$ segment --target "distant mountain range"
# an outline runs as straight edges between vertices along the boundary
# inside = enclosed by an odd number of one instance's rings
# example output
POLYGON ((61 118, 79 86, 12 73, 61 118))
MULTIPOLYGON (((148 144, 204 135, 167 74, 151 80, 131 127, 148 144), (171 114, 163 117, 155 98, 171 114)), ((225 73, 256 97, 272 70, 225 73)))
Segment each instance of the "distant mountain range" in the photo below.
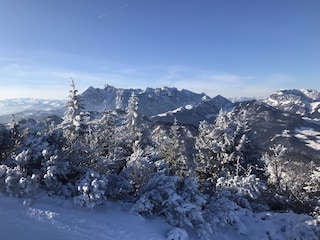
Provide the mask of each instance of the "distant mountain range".
MULTIPOLYGON (((257 141, 262 149, 267 149, 275 144, 284 144, 292 153, 292 159, 304 159, 305 161, 312 160, 320 163, 320 93, 315 90, 280 90, 270 95, 267 99, 259 100, 241 99, 241 101, 234 102, 219 95, 212 98, 203 93, 199 94, 186 90, 179 90, 175 88, 148 88, 144 90, 140 89, 124 89, 116 88, 108 85, 103 89, 90 87, 82 93, 83 103, 85 107, 85 111, 97 111, 117 109, 125 110, 128 104, 128 100, 133 92, 139 98, 138 111, 155 123, 165 123, 170 124, 176 118, 180 124, 189 125, 197 127, 200 121, 205 120, 212 124, 220 110, 239 112, 245 111, 248 119, 248 124, 258 137, 257 141)), ((5 123, 9 122, 11 117, 11 113, 15 113, 15 120, 26 118, 40 119, 52 115, 56 115, 62 117, 65 111, 65 101, 58 100, 20 99, 0 100, 0 122, 5 123)))
POLYGON ((65 101, 61 100, 34 99, 30 98, 20 98, 18 99, 12 99, 0 100, 0 123, 6 123, 10 121, 12 113, 13 115, 14 113, 16 121, 17 120, 25 118, 27 119, 31 118, 36 119, 41 119, 49 115, 55 115, 62 116, 65 111, 65 101))
POLYGON ((201 94, 196 93, 186 90, 179 91, 178 89, 165 87, 163 88, 148 88, 144 90, 138 89, 120 89, 108 85, 103 89, 90 87, 83 92, 82 95, 86 109, 90 111, 95 110, 101 110, 105 108, 110 109, 120 109, 125 110, 129 99, 132 93, 136 93, 139 100, 139 112, 143 115, 150 117, 162 113, 168 112, 183 106, 190 105, 194 106, 204 99, 210 98, 203 93, 201 94))
MULTIPOLYGON (((219 95, 212 98, 203 93, 199 94, 185 89, 181 90, 166 87, 162 88, 132 89, 123 89, 107 85, 103 89, 91 87, 87 88, 82 94, 83 101, 86 111, 96 111, 116 109, 125 110, 129 99, 132 93, 136 93, 139 100, 139 112, 154 121, 172 122, 175 117, 180 123, 197 125, 202 120, 213 121, 221 109, 230 110, 239 102, 246 102, 254 100, 253 98, 241 98, 227 99, 219 95)), ((320 119, 320 93, 315 90, 303 90, 280 90, 272 94, 266 100, 257 100, 275 108, 291 114, 297 114, 311 120, 320 119)), ((39 99, 23 98, 21 99, 14 99, 0 100, 0 122, 6 122, 11 118, 11 114, 14 113, 17 119, 24 118, 34 118, 38 119, 50 115, 55 115, 62 116, 65 111, 65 100, 49 100, 39 99)))
POLYGON ((206 119, 207 120, 213 120, 219 112, 221 108, 231 110, 233 105, 232 102, 221 96, 218 96, 211 98, 203 93, 201 94, 196 93, 186 90, 179 90, 175 88, 170 88, 166 87, 162 88, 148 88, 144 90, 138 89, 118 89, 108 85, 103 89, 90 87, 82 93, 86 110, 89 111, 99 111, 105 108, 108 110, 113 109, 118 109, 125 110, 129 99, 132 93, 136 93, 139 100, 138 111, 149 118, 154 121, 173 122, 174 118, 177 118, 178 122, 185 124, 191 124, 198 125, 199 121, 206 119))

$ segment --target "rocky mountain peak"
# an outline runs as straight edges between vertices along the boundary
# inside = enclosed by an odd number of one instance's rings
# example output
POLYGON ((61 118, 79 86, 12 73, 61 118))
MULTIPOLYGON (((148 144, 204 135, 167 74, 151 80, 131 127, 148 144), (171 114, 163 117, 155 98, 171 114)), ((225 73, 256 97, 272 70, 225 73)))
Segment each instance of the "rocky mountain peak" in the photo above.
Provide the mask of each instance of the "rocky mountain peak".
POLYGON ((315 90, 308 90, 304 89, 300 90, 293 89, 291 90, 280 90, 274 93, 268 98, 264 102, 268 104, 283 111, 288 112, 310 118, 320 118, 320 93, 315 90))

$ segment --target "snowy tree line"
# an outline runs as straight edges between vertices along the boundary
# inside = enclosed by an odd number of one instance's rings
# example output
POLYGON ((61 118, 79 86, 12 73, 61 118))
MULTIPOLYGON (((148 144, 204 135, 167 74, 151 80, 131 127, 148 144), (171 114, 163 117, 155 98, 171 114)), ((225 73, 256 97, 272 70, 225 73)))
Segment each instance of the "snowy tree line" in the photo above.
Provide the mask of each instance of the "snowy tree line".
POLYGON ((276 210, 291 210, 319 216, 320 190, 320 167, 311 162, 307 167, 300 163, 289 161, 286 147, 278 144, 264 153, 260 152, 255 139, 259 137, 250 129, 245 111, 239 113, 220 111, 213 125, 203 120, 197 129, 191 126, 182 126, 175 120, 172 125, 151 122, 139 113, 138 97, 134 93, 129 99, 127 111, 118 110, 95 112, 85 112, 81 98, 72 81, 66 113, 63 119, 53 116, 40 121, 28 120, 15 121, 13 116, 9 124, 0 126, 0 189, 11 196, 30 198, 41 190, 46 190, 49 195, 57 195, 72 199, 75 203, 88 208, 92 208, 108 199, 121 201, 131 204, 131 210, 145 216, 162 215, 171 225, 196 231, 202 239, 209 239, 210 234, 219 226, 231 225, 240 230, 244 228, 238 213, 242 209, 253 211, 276 210))

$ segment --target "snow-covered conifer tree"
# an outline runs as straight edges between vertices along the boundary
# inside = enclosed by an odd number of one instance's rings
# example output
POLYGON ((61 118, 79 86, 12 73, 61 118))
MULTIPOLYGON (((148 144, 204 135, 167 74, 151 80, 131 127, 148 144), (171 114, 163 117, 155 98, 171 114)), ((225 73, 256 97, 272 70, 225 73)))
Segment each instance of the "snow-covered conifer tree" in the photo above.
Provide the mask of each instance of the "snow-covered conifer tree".
POLYGON ((129 99, 128 102, 127 112, 125 124, 130 137, 133 139, 135 139, 137 138, 137 134, 139 131, 139 117, 138 106, 139 100, 135 92, 132 92, 132 94, 129 99))
POLYGON ((267 154, 267 153, 263 155, 262 159, 265 163, 265 171, 268 175, 268 182, 274 185, 278 188, 281 189, 283 188, 283 184, 285 168, 285 162, 288 161, 288 160, 286 156, 287 149, 282 145, 280 144, 270 148, 270 150, 272 154, 271 155, 267 154))
POLYGON ((66 105, 67 106, 67 110, 64 116, 64 120, 61 125, 63 130, 63 135, 65 140, 64 147, 64 152, 66 153, 67 157, 71 163, 74 167, 78 166, 87 161, 86 157, 87 153, 87 147, 85 147, 85 139, 84 135, 86 132, 86 125, 84 122, 84 115, 83 110, 84 108, 81 97, 78 93, 78 91, 75 87, 75 84, 72 78, 70 94, 69 95, 69 99, 66 105))
POLYGON ((307 175, 306 178, 303 189, 307 192, 305 198, 307 202, 311 205, 313 213, 316 214, 320 215, 320 166, 318 166, 312 162, 308 165, 310 165, 310 170, 307 175))
POLYGON ((289 208, 294 209, 301 208, 305 208, 304 204, 305 198, 305 188, 304 190, 305 179, 308 178, 308 172, 305 168, 303 164, 295 162, 288 158, 287 149, 283 145, 279 144, 270 148, 271 154, 266 153, 262 156, 262 160, 265 164, 265 172, 268 177, 268 181, 271 187, 269 188, 271 196, 275 195, 278 197, 271 199, 281 204, 280 208, 289 208))
POLYGON ((320 166, 318 166, 314 164, 309 164, 312 165, 311 169, 311 173, 309 178, 307 182, 306 183, 305 189, 310 193, 320 193, 320 166))
POLYGON ((168 163, 169 167, 169 171, 170 175, 176 175, 182 177, 187 176, 189 175, 186 162, 186 148, 184 140, 180 130, 182 130, 178 123, 176 119, 174 119, 174 121, 169 131, 169 136, 163 139, 163 141, 161 147, 160 156, 168 163))
POLYGON ((82 119, 82 112, 84 108, 81 97, 78 93, 78 89, 77 91, 73 78, 71 84, 71 88, 69 92, 69 99, 66 105, 67 109, 67 111, 65 114, 64 118, 64 122, 72 124, 76 132, 81 131, 82 125, 83 124, 82 119))
POLYGON ((108 182, 105 176, 93 171, 87 171, 84 177, 78 181, 77 186, 77 194, 74 198, 75 203, 88 208, 93 208, 97 205, 102 204, 106 198, 105 194, 108 182))
POLYGON ((139 199, 134 206, 133 209, 139 213, 146 216, 151 216, 155 214, 160 214, 165 216, 167 221, 174 226, 191 228, 197 231, 197 230, 204 221, 202 214, 202 209, 206 201, 205 197, 198 189, 198 184, 195 179, 186 177, 187 178, 182 179, 175 176, 167 176, 163 173, 157 173, 152 177, 147 185, 142 189, 142 193, 139 199))
POLYGON ((11 116, 11 119, 9 123, 9 128, 11 132, 14 136, 16 135, 18 131, 17 126, 18 128, 18 125, 15 120, 15 116, 13 113, 11 116))
POLYGON ((8 156, 12 155, 13 148, 14 146, 15 138, 12 134, 12 131, 9 129, 4 125, 0 124, 0 164, 8 158, 8 156))
POLYGON ((251 165, 255 165, 257 161, 257 157, 253 155, 254 150, 251 142, 247 136, 250 135, 250 129, 247 124, 245 114, 239 114, 237 115, 233 112, 220 111, 219 115, 217 117, 215 124, 209 124, 205 121, 200 122, 198 129, 199 133, 196 139, 196 143, 195 147, 197 151, 195 159, 197 164, 197 168, 196 170, 199 181, 202 182, 213 183, 214 186, 216 181, 219 177, 225 177, 229 175, 239 176, 245 174, 246 169, 251 165))
POLYGON ((213 126, 209 124, 204 120, 200 122, 198 130, 199 131, 196 140, 195 147, 197 151, 196 157, 196 161, 197 165, 196 170, 198 180, 202 183, 209 184, 215 181, 217 177, 217 164, 215 156, 215 150, 213 145, 214 139, 213 130, 213 126))
POLYGON ((80 140, 82 140, 78 137, 83 135, 85 130, 85 127, 83 119, 83 112, 84 106, 83 106, 81 97, 78 93, 78 91, 75 86, 73 79, 72 79, 71 88, 69 92, 69 99, 66 105, 67 109, 64 116, 64 120, 62 124, 62 125, 64 132, 64 136, 67 141, 68 144, 70 145, 69 148, 73 148, 77 146, 79 147, 80 145, 80 140))

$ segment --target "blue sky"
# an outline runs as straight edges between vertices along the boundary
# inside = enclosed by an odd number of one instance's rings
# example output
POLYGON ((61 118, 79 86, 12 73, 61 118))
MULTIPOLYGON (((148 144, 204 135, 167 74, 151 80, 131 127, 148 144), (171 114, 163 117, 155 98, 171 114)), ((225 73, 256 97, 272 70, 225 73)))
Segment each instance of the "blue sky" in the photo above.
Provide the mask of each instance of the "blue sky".
POLYGON ((106 84, 124 88, 138 88, 167 86, 187 89, 197 92, 204 92, 211 96, 220 94, 226 97, 249 96, 265 97, 278 89, 306 88, 320 90, 320 0, 132 0, 128 1, 114 0, 0 0, 0 99, 22 97, 47 98, 58 99, 67 98, 71 76, 75 81, 80 92, 89 86, 102 88, 106 84))

